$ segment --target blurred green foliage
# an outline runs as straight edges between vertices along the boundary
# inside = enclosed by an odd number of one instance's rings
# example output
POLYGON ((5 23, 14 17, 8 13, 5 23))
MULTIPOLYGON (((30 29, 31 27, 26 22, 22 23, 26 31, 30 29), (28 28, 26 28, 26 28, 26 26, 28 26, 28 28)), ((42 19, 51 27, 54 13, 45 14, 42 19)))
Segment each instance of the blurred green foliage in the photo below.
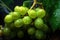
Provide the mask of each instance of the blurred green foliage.
POLYGON ((50 21, 49 21, 53 31, 58 30, 56 29, 60 29, 60 2, 59 0, 55 6, 55 9, 50 19, 50 21))

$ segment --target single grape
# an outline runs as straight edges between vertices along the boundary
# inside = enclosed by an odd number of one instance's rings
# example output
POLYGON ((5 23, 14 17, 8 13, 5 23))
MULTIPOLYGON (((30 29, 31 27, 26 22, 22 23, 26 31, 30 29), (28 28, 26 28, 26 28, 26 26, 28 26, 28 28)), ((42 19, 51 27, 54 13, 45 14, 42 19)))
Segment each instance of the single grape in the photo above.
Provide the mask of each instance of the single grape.
POLYGON ((11 28, 9 29, 14 29, 15 28, 14 23, 14 22, 11 23, 6 25, 9 25, 7 27, 11 28))
POLYGON ((9 12, 9 15, 12 15, 13 13, 14 12, 9 12))
POLYGON ((18 38, 23 38, 24 36, 24 35, 23 31, 19 31, 17 34, 18 38))
POLYGON ((42 31, 47 32, 48 30, 48 26, 45 24, 43 24, 42 31))
POLYGON ((28 32, 29 35, 33 35, 35 32, 35 28, 29 28, 27 32, 28 32))
POLYGON ((10 30, 10 29, 6 27, 6 28, 3 29, 3 33, 5 36, 9 36, 11 31, 10 30))
POLYGON ((44 35, 43 31, 39 30, 36 30, 36 31, 35 35, 36 39, 41 39, 45 36, 44 35))
POLYGON ((19 7, 21 6, 15 6, 14 10, 15 12, 19 12, 20 11, 19 7))
POLYGON ((1 37, 3 33, 2 34, 2 29, 0 29, 0 37, 1 37))
POLYGON ((19 19, 14 22, 14 26, 18 28, 23 26, 23 20, 21 19, 19 19))
POLYGON ((6 23, 10 23, 14 20, 13 19, 12 15, 6 15, 4 19, 4 22, 6 23))
POLYGON ((44 23, 42 19, 41 18, 37 18, 34 23, 34 24, 37 29, 41 29, 44 23))
POLYGON ((17 12, 11 12, 10 15, 12 15, 14 20, 18 19, 18 17, 19 19, 21 15, 17 12))
POLYGON ((36 11, 38 17, 43 18, 46 14, 45 10, 43 9, 39 9, 41 10, 36 11))
POLYGON ((19 11, 22 16, 26 14, 28 10, 28 8, 26 7, 20 6, 19 9, 19 11))
POLYGON ((41 8, 36 8, 35 11, 39 11, 40 9, 41 8))
POLYGON ((29 16, 25 16, 23 19, 24 24, 29 24, 33 21, 32 20, 29 16))
POLYGON ((34 19, 35 17, 36 19, 37 15, 35 11, 36 10, 29 10, 28 13, 29 16, 34 19))

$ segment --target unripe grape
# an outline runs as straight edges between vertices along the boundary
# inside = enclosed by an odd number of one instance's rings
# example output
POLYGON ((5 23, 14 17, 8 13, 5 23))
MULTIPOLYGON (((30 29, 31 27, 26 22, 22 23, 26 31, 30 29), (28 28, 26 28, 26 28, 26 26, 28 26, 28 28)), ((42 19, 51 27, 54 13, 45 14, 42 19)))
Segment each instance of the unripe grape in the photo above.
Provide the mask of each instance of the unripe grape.
POLYGON ((35 28, 29 28, 27 32, 28 32, 29 35, 33 35, 35 32, 35 28))
POLYGON ((37 18, 34 23, 36 28, 41 29, 44 23, 42 19, 41 18, 37 18))
POLYGON ((41 8, 36 8, 35 11, 39 11, 40 9, 41 8))
POLYGON ((29 16, 25 16, 23 19, 24 24, 29 24, 33 21, 32 20, 29 16))
POLYGON ((29 10, 28 13, 29 16, 34 19, 35 17, 36 19, 37 15, 35 11, 36 10, 29 10))
POLYGON ((14 20, 13 19, 12 15, 6 15, 4 19, 4 22, 6 23, 10 23, 14 20))
POLYGON ((47 32, 49 28, 48 27, 46 24, 43 24, 42 31, 47 32))
POLYGON ((17 12, 11 12, 10 15, 12 15, 14 20, 18 19, 18 17, 19 19, 21 15, 17 12))
POLYGON ((15 27, 19 28, 20 27, 24 24, 23 23, 22 19, 19 19, 14 22, 15 27))
POLYGON ((36 30, 36 31, 35 35, 36 39, 41 39, 45 36, 44 35, 43 31, 39 30, 36 30))
POLYGON ((6 27, 6 28, 3 29, 3 33, 5 36, 9 36, 11 31, 10 30, 10 29, 6 27))
POLYGON ((25 15, 27 13, 28 9, 29 8, 21 6, 20 8, 19 6, 19 11, 21 15, 25 15))
POLYGON ((2 30, 1 28, 0 31, 0 37, 3 35, 2 30))
POLYGON ((39 9, 41 10, 36 11, 38 17, 43 18, 46 14, 45 10, 43 9, 39 9))
POLYGON ((21 6, 15 6, 14 10, 15 12, 19 12, 20 11, 19 8, 21 6))

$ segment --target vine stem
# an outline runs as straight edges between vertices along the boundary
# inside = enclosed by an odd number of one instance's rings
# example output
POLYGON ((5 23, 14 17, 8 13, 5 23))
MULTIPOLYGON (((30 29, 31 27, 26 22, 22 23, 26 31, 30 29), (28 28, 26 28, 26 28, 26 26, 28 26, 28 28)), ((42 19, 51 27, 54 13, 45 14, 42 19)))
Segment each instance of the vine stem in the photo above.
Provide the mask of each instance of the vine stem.
POLYGON ((1 3, 0 5, 6 7, 9 11, 13 11, 2 1, 1 0, 2 5, 1 3))
POLYGON ((35 5, 37 1, 38 0, 34 0, 34 2, 30 9, 32 9, 35 5))
POLYGON ((39 3, 44 10, 43 4, 42 6, 42 3, 37 2, 38 5, 39 3))
POLYGON ((43 9, 45 8, 43 7, 42 3, 37 2, 37 0, 34 0, 34 2, 30 9, 32 9, 36 4, 40 4, 43 9))

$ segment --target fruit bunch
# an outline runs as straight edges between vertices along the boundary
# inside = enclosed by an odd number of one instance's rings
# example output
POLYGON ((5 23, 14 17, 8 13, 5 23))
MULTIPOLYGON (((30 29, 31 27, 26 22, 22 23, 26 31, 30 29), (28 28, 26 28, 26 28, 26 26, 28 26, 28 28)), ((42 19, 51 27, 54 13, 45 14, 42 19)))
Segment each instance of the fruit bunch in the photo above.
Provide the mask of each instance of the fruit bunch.
POLYGON ((44 21, 44 18, 46 14, 46 11, 45 10, 40 8, 30 9, 26 7, 22 6, 15 6, 14 11, 9 13, 9 14, 5 16, 4 20, 5 24, 3 31, 3 35, 6 36, 10 36, 8 37, 12 36, 10 37, 15 37, 15 35, 19 38, 23 38, 27 32, 27 35, 35 37, 37 39, 43 39, 45 36, 45 32, 49 31, 48 30, 48 27, 44 21))

